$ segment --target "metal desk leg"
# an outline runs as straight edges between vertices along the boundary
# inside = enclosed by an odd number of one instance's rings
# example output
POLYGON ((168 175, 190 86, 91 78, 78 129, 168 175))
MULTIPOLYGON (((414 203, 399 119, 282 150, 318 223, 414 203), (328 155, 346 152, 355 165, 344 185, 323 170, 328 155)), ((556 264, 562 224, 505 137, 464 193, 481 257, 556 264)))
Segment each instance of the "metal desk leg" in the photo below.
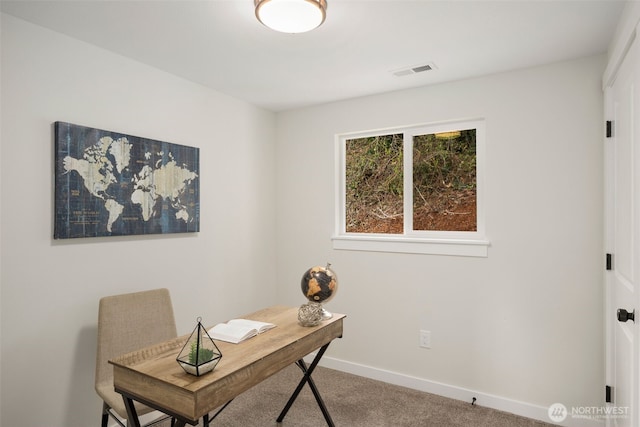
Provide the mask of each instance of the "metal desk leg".
POLYGON ((139 419, 132 399, 123 395, 124 404, 127 412, 127 426, 132 427, 140 427, 139 419))
POLYGON ((291 397, 277 419, 277 423, 281 423, 295 400, 296 400, 305 383, 309 383, 309 385, 329 427, 334 427, 334 424, 328 411, 323 401, 311 376, 321 358, 327 349, 330 343, 328 343, 322 346, 312 362, 308 367, 302 358, 295 363, 303 371, 304 375, 291 397))
POLYGON ((203 427, 209 427, 211 421, 213 421, 230 403, 234 400, 232 399, 229 401, 220 408, 214 415, 210 417, 210 416, 211 415, 207 414, 203 417, 203 427))

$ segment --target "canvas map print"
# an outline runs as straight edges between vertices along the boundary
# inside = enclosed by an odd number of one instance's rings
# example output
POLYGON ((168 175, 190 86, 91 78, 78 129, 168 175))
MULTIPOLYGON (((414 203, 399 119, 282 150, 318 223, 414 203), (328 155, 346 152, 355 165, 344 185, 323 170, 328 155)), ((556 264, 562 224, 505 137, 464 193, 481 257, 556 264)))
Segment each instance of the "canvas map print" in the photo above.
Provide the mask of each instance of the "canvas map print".
POLYGON ((172 233, 199 232, 199 149, 191 147, 61 122, 55 122, 55 206, 54 239, 90 237, 172 233))

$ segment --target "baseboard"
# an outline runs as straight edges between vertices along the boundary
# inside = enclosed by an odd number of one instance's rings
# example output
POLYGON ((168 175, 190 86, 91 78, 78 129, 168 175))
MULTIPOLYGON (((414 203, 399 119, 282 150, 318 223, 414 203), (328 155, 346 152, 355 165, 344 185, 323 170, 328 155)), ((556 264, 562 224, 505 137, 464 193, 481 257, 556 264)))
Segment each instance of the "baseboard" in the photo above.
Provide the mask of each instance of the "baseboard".
MULTIPOLYGON (((481 406, 490 408, 510 413, 555 425, 550 419, 548 415, 548 407, 544 407, 503 397, 427 380, 394 372, 329 357, 324 357, 318 365, 356 375, 441 396, 471 403, 473 398, 476 398, 475 404, 481 406)), ((570 414, 565 421, 557 425, 569 427, 604 427, 604 421, 591 419, 572 418, 570 414)))

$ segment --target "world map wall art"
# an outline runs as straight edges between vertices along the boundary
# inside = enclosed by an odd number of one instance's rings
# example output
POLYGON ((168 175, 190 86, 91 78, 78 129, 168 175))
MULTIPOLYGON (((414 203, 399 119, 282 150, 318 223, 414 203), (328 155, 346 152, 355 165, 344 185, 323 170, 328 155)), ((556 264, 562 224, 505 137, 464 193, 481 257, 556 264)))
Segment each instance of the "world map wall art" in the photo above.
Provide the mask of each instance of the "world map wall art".
POLYGON ((61 122, 55 122, 55 204, 54 239, 92 237, 199 232, 199 148, 191 147, 61 122))

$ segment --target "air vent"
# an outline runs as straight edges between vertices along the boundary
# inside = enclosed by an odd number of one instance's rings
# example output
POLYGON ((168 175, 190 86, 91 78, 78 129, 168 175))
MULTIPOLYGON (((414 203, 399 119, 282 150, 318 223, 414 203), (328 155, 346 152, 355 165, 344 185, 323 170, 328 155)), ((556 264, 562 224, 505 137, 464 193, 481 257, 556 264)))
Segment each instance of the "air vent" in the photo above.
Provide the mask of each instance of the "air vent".
POLYGON ((421 66, 412 68, 412 71, 415 73, 427 71, 432 70, 432 67, 429 65, 423 65, 421 66))
POLYGON ((395 76, 400 77, 424 72, 436 69, 435 65, 432 63, 426 63, 428 64, 417 65, 396 70, 390 72, 395 76))

